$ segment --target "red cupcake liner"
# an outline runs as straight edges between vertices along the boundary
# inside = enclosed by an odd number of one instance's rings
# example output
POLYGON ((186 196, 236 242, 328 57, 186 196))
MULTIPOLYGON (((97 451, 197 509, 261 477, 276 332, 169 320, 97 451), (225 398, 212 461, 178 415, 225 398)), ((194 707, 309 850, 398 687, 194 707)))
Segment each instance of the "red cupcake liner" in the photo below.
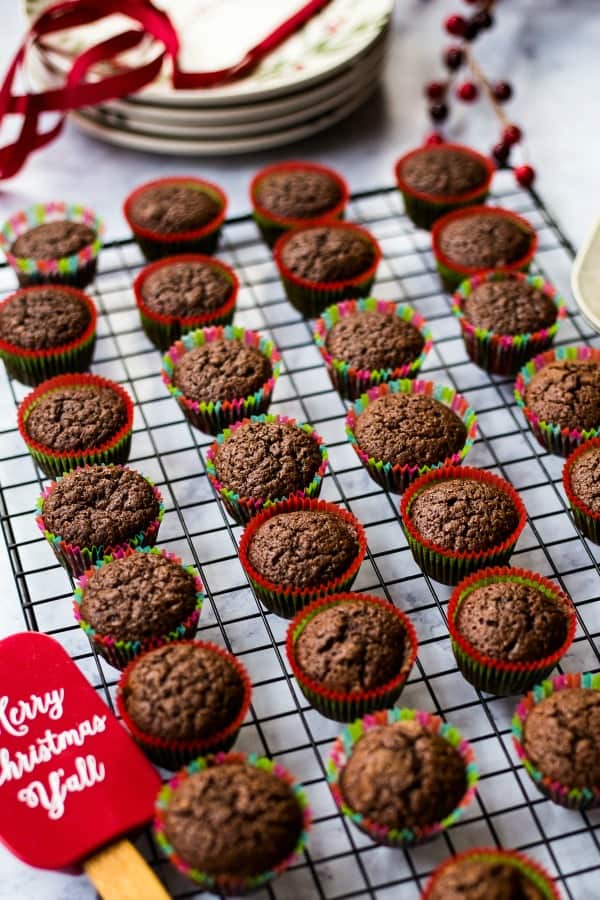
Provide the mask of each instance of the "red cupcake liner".
POLYGON ((392 604, 374 595, 345 592, 318 599, 305 608, 299 611, 288 627, 286 641, 286 653, 294 676, 303 694, 312 706, 328 718, 344 722, 350 722, 367 714, 393 706, 400 695, 417 657, 418 643, 416 632, 408 616, 392 604), (340 692, 329 689, 307 676, 300 666, 295 655, 295 643, 306 626, 320 611, 338 605, 348 603, 363 603, 367 605, 377 605, 399 620, 405 633, 409 649, 400 670, 394 678, 375 689, 352 692, 340 692))
POLYGON ((313 225, 329 219, 342 219, 350 196, 349 188, 344 178, 336 171, 326 166, 310 162, 296 161, 289 161, 268 166, 259 171, 253 178, 250 185, 250 198, 253 209, 253 216, 264 240, 269 247, 273 247, 277 239, 284 233, 292 228, 313 225), (266 177, 275 173, 301 171, 306 170, 326 175, 335 182, 340 191, 340 200, 327 211, 316 217, 308 218, 298 218, 276 215, 262 206, 258 198, 258 191, 261 181, 266 177))
POLYGON ((191 176, 177 176, 157 179, 144 183, 132 191, 124 201, 123 212, 137 242, 147 259, 152 260, 179 253, 200 253, 211 254, 216 250, 222 225, 225 220, 228 202, 226 194, 216 185, 208 181, 191 176), (214 219, 199 228, 181 232, 166 234, 138 225, 132 220, 130 212, 132 203, 137 196, 149 188, 168 184, 188 184, 211 195, 220 204, 220 211, 214 219))
POLYGON ((438 270, 444 286, 448 291, 454 291, 464 279, 472 277, 483 269, 471 266, 463 266, 447 257, 440 248, 440 240, 443 230, 450 222, 485 213, 512 220, 531 236, 531 245, 528 251, 521 257, 503 268, 510 271, 520 270, 524 271, 528 269, 538 247, 538 237, 530 223, 525 219, 512 211, 502 208, 482 205, 462 208, 447 214, 436 221, 432 229, 432 247, 438 270))
POLYGON ((118 712, 128 730, 136 742, 156 765, 173 770, 185 765, 198 756, 212 753, 225 752, 232 747, 250 707, 252 687, 247 670, 235 656, 213 643, 199 640, 180 640, 177 644, 190 644, 199 648, 214 652, 226 660, 237 671, 243 686, 243 695, 240 709, 229 725, 209 737, 186 740, 172 740, 160 738, 142 731, 135 723, 128 712, 123 694, 133 670, 149 651, 145 652, 131 660, 122 673, 118 685, 116 699, 118 712))
POLYGON ((447 609, 448 628, 456 661, 463 676, 478 689, 492 694, 503 695, 525 692, 547 677, 558 662, 568 651, 573 641, 577 624, 575 608, 570 598, 551 581, 536 573, 521 568, 494 567, 475 572, 459 583, 452 595, 447 609), (457 628, 456 617, 463 601, 477 587, 493 583, 512 581, 528 585, 559 602, 563 607, 568 619, 567 633, 564 641, 557 650, 543 658, 527 663, 506 661, 494 658, 480 652, 466 640, 457 628))
POLYGON ((266 608, 280 616, 290 618, 317 598, 347 590, 354 581, 366 554, 367 544, 366 535, 362 526, 356 517, 336 504, 327 501, 295 497, 271 505, 251 520, 244 530, 239 546, 239 559, 255 593, 266 608), (251 564, 248 557, 248 549, 257 530, 267 521, 275 515, 302 510, 326 512, 335 515, 352 526, 356 533, 358 542, 358 553, 347 569, 336 578, 323 584, 309 587, 296 587, 273 582, 261 575, 251 564))
POLYGON ((600 544, 600 513, 593 510, 577 496, 573 488, 571 480, 571 472, 575 463, 582 455, 590 450, 600 447, 600 437, 595 437, 579 445, 571 452, 564 465, 562 475, 563 484, 571 509, 575 523, 581 532, 594 543, 600 544))
POLYGON ((143 329, 151 342, 161 350, 166 350, 187 331, 211 325, 225 325, 232 321, 239 291, 239 279, 232 268, 216 258, 196 253, 189 253, 164 257, 144 267, 138 274, 133 285, 135 301, 139 311, 143 329), (147 306, 143 297, 143 286, 148 277, 162 268, 179 263, 195 263, 204 264, 219 270, 231 285, 231 292, 224 304, 212 311, 192 316, 183 317, 158 313, 147 306))
POLYGON ((430 900, 438 882, 447 869, 462 861, 471 860, 477 862, 502 863, 514 867, 542 894, 543 900, 561 900, 556 883, 545 869, 536 861, 517 851, 494 848, 477 847, 462 852, 446 860, 437 867, 428 881, 422 894, 420 900, 430 900))
POLYGON ((429 230, 436 220, 450 212, 463 207, 482 204, 489 193, 491 182, 497 168, 490 159, 463 145, 445 142, 440 148, 460 151, 479 161, 486 168, 487 176, 481 185, 469 191, 454 195, 438 195, 416 190, 405 181, 402 172, 405 163, 424 152, 436 152, 436 147, 420 147, 408 152, 398 159, 395 165, 395 173, 397 185, 403 196, 406 214, 417 227, 429 230))
POLYGON ((125 463, 129 455, 133 422, 133 403, 128 393, 117 383, 93 374, 80 373, 59 375, 45 381, 27 395, 18 407, 18 429, 32 457, 43 472, 50 477, 56 477, 78 467, 95 464, 125 463), (126 411, 126 421, 116 434, 100 446, 78 451, 57 451, 38 442, 29 436, 26 427, 28 417, 33 406, 39 399, 50 391, 60 388, 71 386, 105 387, 113 390, 123 401, 126 411))
POLYGON ((371 245, 374 251, 374 259, 368 269, 354 277, 334 282, 320 282, 302 278, 294 274, 283 262, 283 250, 293 235, 307 229, 303 228, 293 229, 283 234, 277 241, 273 250, 274 260, 277 267, 289 302, 306 317, 317 317, 329 305, 345 299, 358 298, 368 295, 373 284, 378 266, 382 256, 381 248, 375 238, 365 229, 352 223, 335 221, 327 223, 333 227, 353 232, 371 245))
POLYGON ((472 572, 490 566, 495 566, 507 563, 527 520, 527 512, 519 495, 508 481, 490 472, 473 467, 462 467, 447 466, 426 473, 413 482, 403 496, 400 506, 403 529, 414 558, 423 571, 435 580, 446 584, 455 585, 472 572), (418 531, 410 519, 410 511, 413 501, 424 489, 437 482, 465 478, 472 479, 491 485, 504 492, 514 505, 518 515, 518 523, 512 533, 501 543, 485 550, 464 552, 451 551, 424 538, 418 531))
MULTIPOLYGON (((60 290, 78 299, 89 310, 90 322, 82 334, 71 341, 51 348, 36 350, 23 348, 8 341, 0 339, 0 356, 3 360, 8 373, 22 383, 36 387, 40 382, 60 374, 85 371, 89 366, 93 355, 96 334, 97 312, 95 304, 90 297, 76 288, 61 285, 60 290)), ((39 285, 18 290, 0 302, 0 310, 15 298, 24 294, 31 295, 48 289, 48 285, 39 285)))

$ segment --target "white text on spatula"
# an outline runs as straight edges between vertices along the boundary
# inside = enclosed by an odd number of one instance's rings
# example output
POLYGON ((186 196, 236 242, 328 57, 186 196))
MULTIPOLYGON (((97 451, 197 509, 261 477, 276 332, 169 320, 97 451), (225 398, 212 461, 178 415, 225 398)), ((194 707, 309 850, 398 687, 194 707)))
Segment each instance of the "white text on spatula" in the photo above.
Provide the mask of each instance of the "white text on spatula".
POLYGON ((5 696, 0 697, 0 733, 5 732, 17 737, 21 737, 28 733, 29 727, 25 724, 27 720, 32 721, 39 715, 48 715, 51 720, 59 720, 63 715, 64 688, 52 690, 41 695, 31 694, 29 700, 21 699, 11 705, 9 697, 5 696))
POLYGON ((75 760, 75 772, 69 775, 61 768, 49 773, 47 786, 40 781, 33 781, 25 788, 19 791, 17 798, 28 805, 31 809, 40 806, 48 812, 49 819, 58 820, 64 815, 66 799, 69 793, 80 792, 104 780, 106 772, 104 765, 98 762, 93 755, 89 754, 84 757, 79 756, 75 760))

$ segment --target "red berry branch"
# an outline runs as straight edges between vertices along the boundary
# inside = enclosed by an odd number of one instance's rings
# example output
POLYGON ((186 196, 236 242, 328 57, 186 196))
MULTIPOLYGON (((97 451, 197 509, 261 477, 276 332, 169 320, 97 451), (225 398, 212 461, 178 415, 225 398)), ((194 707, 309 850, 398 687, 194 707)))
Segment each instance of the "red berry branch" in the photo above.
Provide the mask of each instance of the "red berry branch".
MULTIPOLYGON (((443 54, 443 62, 448 74, 445 80, 432 81, 425 85, 425 95, 429 103, 429 115, 437 129, 426 138, 425 144, 430 145, 443 143, 442 123, 446 121, 450 112, 450 104, 453 96, 465 103, 472 103, 482 96, 490 103, 500 125, 500 137, 490 153, 499 167, 508 166, 514 147, 521 142, 523 134, 521 128, 510 121, 502 106, 513 97, 513 87, 507 80, 491 81, 473 56, 471 45, 479 35, 494 24, 493 14, 496 0, 465 0, 468 5, 478 7, 470 16, 451 14, 444 22, 445 31, 459 39, 457 43, 447 48, 443 54)), ((515 177, 519 184, 529 187, 535 179, 535 171, 531 166, 522 164, 514 168, 515 177)))

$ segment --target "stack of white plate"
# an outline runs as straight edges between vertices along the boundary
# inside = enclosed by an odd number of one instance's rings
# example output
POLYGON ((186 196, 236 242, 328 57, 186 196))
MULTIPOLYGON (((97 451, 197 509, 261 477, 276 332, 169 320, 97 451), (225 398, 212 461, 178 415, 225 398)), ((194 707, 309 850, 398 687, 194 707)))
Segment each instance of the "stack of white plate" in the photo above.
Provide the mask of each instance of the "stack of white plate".
MULTIPOLYGON (((300 140, 339 122, 361 105, 380 84, 394 0, 334 0, 261 63, 248 77, 220 87, 192 90, 174 90, 166 63, 159 77, 138 94, 71 114, 82 130, 112 143, 136 149, 182 155, 223 155, 263 150, 300 140)), ((251 48, 303 5, 306 0, 157 0, 156 4, 167 12, 182 38, 181 67, 187 71, 212 71, 234 64, 251 48)), ((32 54, 29 73, 32 89, 51 88, 61 83, 75 56, 88 46, 133 26, 130 19, 113 15, 101 22, 49 36, 32 54)), ((150 39, 94 74, 99 77, 119 67, 150 61, 158 47, 150 39)), ((50 4, 49 0, 25 0, 26 14, 32 19, 50 4)))

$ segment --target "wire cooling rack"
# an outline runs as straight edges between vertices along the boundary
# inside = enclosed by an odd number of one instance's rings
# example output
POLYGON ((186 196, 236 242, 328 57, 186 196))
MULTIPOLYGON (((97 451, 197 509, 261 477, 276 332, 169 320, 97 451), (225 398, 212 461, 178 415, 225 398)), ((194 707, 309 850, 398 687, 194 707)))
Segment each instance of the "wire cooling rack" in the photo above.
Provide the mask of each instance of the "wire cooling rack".
MULTIPOLYGON (((331 742, 341 727, 311 710, 290 676, 283 647, 287 622, 264 611, 254 597, 236 556, 240 532, 215 498, 204 468, 210 439, 190 428, 159 378, 161 358, 142 333, 130 286, 143 261, 137 246, 129 241, 113 242, 102 251, 97 279, 91 291, 101 311, 93 371, 123 383, 137 404, 130 464, 158 483, 168 507, 158 541, 199 568, 209 598, 200 621, 199 634, 236 652, 248 669, 254 686, 252 710, 238 738, 238 749, 268 754, 292 770, 307 787, 315 819, 304 860, 256 897, 289 900, 360 898, 415 900, 433 868, 451 853, 482 844, 522 849, 548 868, 570 900, 596 900, 600 895, 600 812, 568 812, 543 799, 516 761, 510 737, 510 721, 516 698, 492 698, 475 691, 456 670, 444 616, 450 590, 424 577, 411 557, 400 524, 397 498, 382 491, 367 475, 344 436, 345 406, 333 390, 311 337, 311 328, 286 301, 271 259, 249 216, 227 221, 219 255, 236 269, 242 282, 236 322, 270 335, 283 355, 283 372, 277 384, 272 411, 313 423, 330 449, 331 470, 324 480, 322 496, 347 506, 366 526, 370 551, 353 588, 385 596, 409 613, 420 638, 420 656, 399 702, 439 713, 460 728, 473 744, 481 773, 477 802, 464 821, 436 841, 408 852, 378 847, 337 814, 323 773, 331 742)), ((390 187, 355 195, 347 217, 368 227, 380 241, 385 254, 373 293, 380 298, 409 302, 428 319, 435 339, 423 375, 461 390, 478 414, 479 436, 468 462, 503 474, 520 491, 530 517, 511 562, 556 579, 577 604, 579 622, 576 639, 561 667, 562 671, 599 670, 600 550, 579 536, 570 517, 560 481, 562 460, 545 453, 536 443, 514 403, 511 380, 489 376, 467 360, 457 324, 435 272, 428 233, 416 231, 404 215, 399 194, 390 187)), ((0 494, 2 526, 26 627, 56 636, 111 707, 118 673, 95 655, 71 614, 71 583, 35 527, 34 503, 44 485, 15 428, 15 407, 29 389, 8 380, 2 370, 0 390, 0 494)), ((518 189, 501 174, 493 200, 527 216, 541 238, 536 266, 568 296, 568 275, 574 251, 536 194, 518 189)), ((157 854, 148 832, 137 842, 175 898, 206 898, 157 854)), ((568 298, 569 316, 559 331, 559 343, 600 342, 568 298)), ((14 273, 0 268, 1 293, 14 289, 14 273)))

